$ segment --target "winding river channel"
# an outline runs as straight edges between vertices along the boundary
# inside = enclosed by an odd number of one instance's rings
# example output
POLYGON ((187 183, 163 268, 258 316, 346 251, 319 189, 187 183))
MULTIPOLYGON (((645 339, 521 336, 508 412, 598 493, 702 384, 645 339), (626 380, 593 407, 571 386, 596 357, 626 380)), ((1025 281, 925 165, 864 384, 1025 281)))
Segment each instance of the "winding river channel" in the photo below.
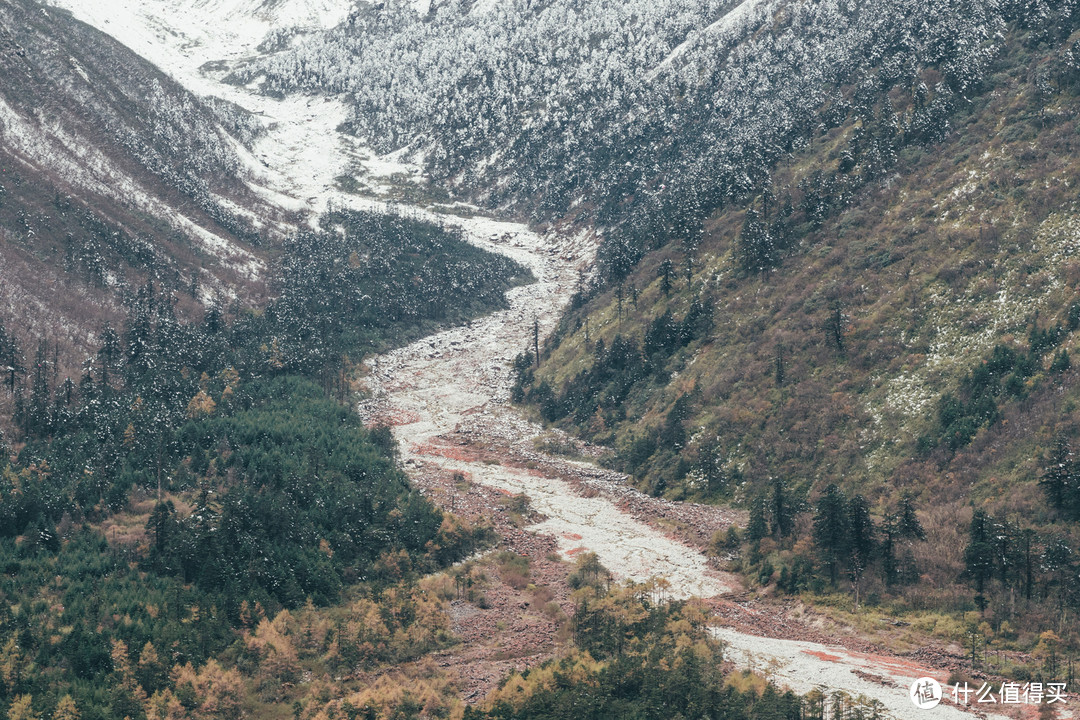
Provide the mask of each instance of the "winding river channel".
MULTIPOLYGON (((510 308, 473 322, 470 326, 450 329, 370 360, 367 378, 374 397, 359 408, 364 416, 391 421, 407 470, 417 475, 432 472, 433 465, 447 472, 466 472, 473 482, 528 496, 532 506, 547 518, 529 530, 554 536, 568 558, 582 549, 597 553, 602 564, 621 579, 642 582, 661 576, 669 583, 672 597, 714 597, 732 591, 732 580, 713 570, 700 551, 632 516, 612 493, 593 494, 563 479, 581 468, 560 457, 546 457, 540 467, 548 471, 463 459, 453 439, 465 429, 473 445, 530 445, 544 430, 525 419, 509 404, 510 360, 531 342, 534 317, 543 331, 552 329, 573 288, 579 264, 591 262, 594 247, 589 236, 539 236, 522 226, 475 218, 458 221, 476 246, 512 257, 532 271, 538 281, 509 293, 510 308)), ((718 625, 712 632, 727 645, 727 657, 739 667, 749 667, 798 692, 839 690, 875 701, 893 717, 971 718, 972 712, 947 701, 930 711, 916 710, 909 696, 910 683, 921 677, 934 677, 944 686, 948 674, 904 658, 849 650, 843 646, 757 635, 718 625)), ((1012 713, 1000 714, 978 705, 984 716, 1011 717, 1012 713)), ((764 617, 756 626, 768 628, 771 620, 764 617)), ((636 492, 624 487, 623 498, 636 492)))
MULTIPOLYGON (((366 380, 373 396, 358 409, 364 417, 388 419, 394 427, 404 465, 414 476, 438 470, 468 474, 475 483, 528 496, 532 507, 545 518, 529 530, 553 536, 566 557, 588 549, 618 578, 640 581, 664 577, 673 597, 713 597, 740 590, 731 578, 713 569, 702 552, 632 512, 636 502, 647 502, 610 473, 559 457, 541 457, 530 467, 484 462, 454 453, 455 437, 467 433, 473 446, 495 445, 525 448, 536 456, 533 440, 543 432, 509 404, 510 360, 531 343, 534 320, 545 334, 553 328, 572 291, 579 271, 592 263, 598 238, 587 232, 537 234, 524 226, 481 217, 435 216, 428 209, 396 207, 461 227, 471 242, 489 251, 505 254, 531 270, 537 281, 509 292, 509 308, 368 360, 366 380), (573 478, 594 478, 604 491, 587 493, 573 478)), ((219 81, 223 73, 206 70, 253 54, 268 30, 280 22, 316 27, 337 24, 352 6, 347 0, 284 0, 264 5, 245 0, 53 0, 79 18, 116 38, 197 94, 221 96, 264 118, 268 129, 251 152, 238 148, 250 171, 250 184, 265 198, 291 210, 308 210, 315 216, 330 204, 365 209, 389 207, 384 201, 340 193, 334 179, 344 172, 359 172, 376 185, 381 174, 417 175, 418 170, 371 154, 335 129, 344 117, 344 102, 332 97, 275 99, 219 81)), ((727 656, 739 667, 751 667, 800 693, 820 688, 875 700, 896 718, 971 718, 972 712, 945 701, 934 710, 916 710, 908 695, 914 679, 930 675, 945 683, 946 673, 903 658, 857 652, 841 646, 769 637, 773 617, 763 617, 755 624, 764 634, 742 632, 717 621, 714 633, 727 644, 727 656)), ((979 705, 980 716, 1002 706, 979 705)), ((697 509, 695 517, 710 517, 711 509, 697 509)), ((680 513, 674 502, 662 510, 680 513)))

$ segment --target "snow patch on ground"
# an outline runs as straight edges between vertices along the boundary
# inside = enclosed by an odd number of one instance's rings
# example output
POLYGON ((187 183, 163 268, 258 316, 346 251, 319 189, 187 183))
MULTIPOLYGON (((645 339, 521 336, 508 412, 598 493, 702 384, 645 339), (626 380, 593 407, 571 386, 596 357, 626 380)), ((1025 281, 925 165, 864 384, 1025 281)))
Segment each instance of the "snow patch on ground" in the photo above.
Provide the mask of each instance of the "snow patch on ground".
MULTIPOLYGON (((359 175, 385 179, 393 175, 419 176, 418 165, 404 161, 401 153, 381 157, 337 129, 347 117, 346 103, 339 98, 290 96, 281 100, 258 94, 257 88, 231 86, 220 81, 235 63, 260 53, 258 46, 271 30, 287 27, 303 31, 330 28, 346 19, 354 4, 351 0, 285 0, 279 3, 256 0, 114 0, 106 4, 92 0, 53 0, 53 4, 70 10, 79 19, 114 37, 197 95, 218 97, 234 103, 260 118, 267 130, 248 152, 240 153, 253 191, 284 209, 309 211, 317 216, 330 205, 355 206, 350 195, 337 189, 336 178, 360 167, 359 175)), ((390 188, 386 182, 364 183, 370 193, 386 193, 390 188)))
POLYGON ((263 268, 263 262, 242 248, 211 232, 181 214, 147 190, 141 183, 119 167, 87 139, 71 133, 55 121, 43 117, 29 118, 20 114, 0 97, 0 126, 5 144, 20 155, 23 161, 40 169, 47 168, 71 184, 166 220, 174 227, 195 240, 207 252, 250 278, 258 277, 263 268))

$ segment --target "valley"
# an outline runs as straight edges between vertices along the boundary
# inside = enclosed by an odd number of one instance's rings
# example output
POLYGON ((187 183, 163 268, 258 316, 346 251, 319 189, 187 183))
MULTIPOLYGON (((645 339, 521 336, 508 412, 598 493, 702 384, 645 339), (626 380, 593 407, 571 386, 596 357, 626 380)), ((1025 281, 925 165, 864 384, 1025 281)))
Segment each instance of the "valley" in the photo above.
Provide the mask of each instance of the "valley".
MULTIPOLYGON (((529 270, 536 281, 507 292, 509 307, 366 359, 357 382, 364 396, 356 411, 368 426, 392 426, 401 464, 415 486, 435 505, 474 521, 493 520, 504 533, 499 546, 530 558, 558 588, 564 605, 569 594, 566 567, 584 553, 593 553, 616 580, 644 583, 661 599, 702 598, 710 610, 709 631, 725 645, 725 658, 735 670, 749 669, 798 693, 840 691, 895 718, 913 717, 907 688, 916 677, 934 677, 944 685, 964 658, 935 651, 904 657, 859 639, 854 628, 838 636, 791 612, 793 603, 760 593, 706 550, 715 534, 747 523, 746 513, 726 506, 681 502, 641 492, 626 475, 599 465, 599 450, 558 430, 547 429, 511 400, 514 358, 557 331, 582 277, 593 277, 604 232, 592 224, 569 219, 533 224, 491 217, 470 203, 408 202, 408 198, 436 195, 423 169, 423 151, 414 147, 382 156, 339 128, 349 120, 348 98, 331 94, 273 96, 261 93, 259 78, 243 86, 225 81, 234 67, 258 57, 279 29, 279 43, 302 43, 307 34, 334 27, 347 18, 353 4, 344 0, 283 0, 274 4, 247 0, 124 0, 106 4, 84 0, 54 0, 52 4, 117 39, 196 95, 225 99, 256 119, 264 131, 247 147, 234 148, 243 165, 240 175, 252 193, 281 213, 268 221, 283 235, 314 228, 327 212, 349 210, 387 213, 461 230, 470 244, 509 258, 529 270), (524 498, 515 519, 502 498, 524 498)), ((529 637, 518 657, 492 659, 491 638, 463 627, 475 616, 511 623, 521 612, 516 594, 482 610, 455 599, 454 610, 464 643, 433 655, 459 673, 462 697, 477 703, 498 686, 506 670, 521 670, 557 655, 553 626, 529 637)), ((946 700, 933 714, 933 718, 1021 717, 1021 708, 962 708, 946 700)), ((703 29, 701 34, 724 32, 728 17, 735 26, 762 5, 751 0, 703 29)), ((696 34, 678 45, 656 68, 658 74, 694 45, 696 34)))

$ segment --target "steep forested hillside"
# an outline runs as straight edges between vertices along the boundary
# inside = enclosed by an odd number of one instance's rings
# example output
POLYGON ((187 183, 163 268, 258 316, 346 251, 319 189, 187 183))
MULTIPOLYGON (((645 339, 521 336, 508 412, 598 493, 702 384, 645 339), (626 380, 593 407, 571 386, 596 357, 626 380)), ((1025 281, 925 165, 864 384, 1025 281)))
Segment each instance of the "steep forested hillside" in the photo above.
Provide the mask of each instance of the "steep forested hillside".
POLYGON ((807 143, 822 125, 832 127, 891 91, 922 94, 923 107, 909 118, 908 135, 940 136, 949 106, 976 86, 999 47, 998 33, 1010 22, 1036 22, 1047 29, 1067 22, 1072 5, 974 2, 742 2, 520 2, 437 2, 421 17, 409 3, 392 2, 356 11, 348 24, 234 73, 237 81, 261 80, 265 92, 346 91, 355 96, 353 130, 384 150, 409 145, 424 156, 432 175, 493 204, 520 203, 546 219, 575 208, 606 225, 634 218, 632 234, 605 254, 613 272, 620 272, 646 249, 689 232, 720 203, 748 197, 767 177, 772 163, 807 143))
MULTIPOLYGON (((517 394, 546 419, 611 448, 608 460, 653 493, 675 498, 728 499, 761 509, 758 498, 782 498, 761 519, 787 543, 798 526, 809 543, 807 508, 834 482, 876 516, 875 532, 897 540, 892 523, 903 499, 921 506, 934 546, 956 549, 905 571, 930 573, 942 595, 952 599, 960 582, 978 586, 981 604, 988 575, 962 554, 970 503, 984 504, 1009 542, 995 571, 1002 598, 1021 586, 1026 596, 1065 596, 1056 569, 1039 576, 1018 568, 1072 534, 1073 338, 1080 321, 1075 266, 1076 108, 1080 71, 1077 2, 680 3, 433 3, 422 16, 403 2, 363 8, 337 29, 235 71, 236 82, 258 81, 268 94, 329 88, 354 94, 352 132, 387 149, 410 146, 436 177, 479 200, 530 209, 534 218, 573 217, 605 228, 596 274, 583 277, 576 301, 540 358, 519 357, 517 394)), ((875 555, 890 586, 901 569, 875 555)))
MULTIPOLYGON (((742 563, 763 584, 778 582, 787 590, 828 589, 851 574, 853 587, 903 599, 900 608, 992 609, 984 635, 998 633, 997 623, 1072 633, 1064 608, 1076 603, 1076 515, 1069 497, 1075 492, 1078 382, 1071 364, 1080 340, 1080 277, 1074 257, 1080 240, 1076 207, 1078 74, 1075 8, 1069 4, 1003 17, 999 32, 982 49, 980 71, 963 87, 946 64, 915 62, 915 74, 897 82, 893 61, 904 49, 882 54, 877 69, 858 83, 839 85, 825 108, 835 119, 817 125, 801 147, 791 147, 741 201, 724 203, 694 235, 648 234, 632 224, 613 229, 609 252, 650 250, 640 262, 582 289, 535 370, 528 354, 518 360, 519 394, 544 418, 611 448, 608 460, 649 490, 669 497, 731 499, 753 511, 742 563), (925 531, 899 521, 918 506, 925 531), (849 535, 860 522, 868 535, 849 535)), ((958 639, 965 626, 943 627, 941 635, 958 639)), ((717 539, 717 549, 739 545, 734 537, 717 539)))
POLYGON ((148 279, 179 294, 178 312, 185 317, 199 314, 202 301, 236 298, 246 304, 265 301, 262 244, 282 236, 278 224, 284 215, 254 195, 244 182, 243 146, 261 132, 261 122, 224 102, 196 98, 147 62, 107 36, 72 19, 66 11, 47 8, 31 0, 3 0, 0 13, 0 187, 0 320, 25 343, 44 337, 57 345, 66 373, 77 373, 80 360, 94 348, 93 328, 104 322, 119 323, 127 300, 148 279))
MULTIPOLYGON (((793 595, 905 648, 932 636, 971 646, 971 663, 1017 679, 1061 679, 1080 650, 1080 524, 1076 354, 1080 346, 1080 160, 1080 3, 1075 0, 847 1, 392 0, 357 4, 347 21, 327 32, 279 27, 253 57, 213 65, 230 82, 275 97, 295 93, 345 96, 351 109, 341 131, 423 163, 438 196, 443 192, 536 221, 597 230, 605 240, 554 335, 516 358, 514 399, 539 418, 601 446, 602 460, 657 497, 733 504, 750 511, 747 527, 717 535, 709 549, 754 586, 793 595)), ((491 539, 444 514, 405 482, 387 431, 366 429, 336 402, 350 398, 350 369, 362 354, 502 305, 504 290, 526 279, 524 269, 466 246, 459 235, 406 218, 330 211, 315 230, 277 234, 291 218, 258 202, 243 181, 245 150, 261 127, 237 108, 197 98, 65 14, 22 0, 0 0, 0 273, 0 391, 11 410, 0 491, 1 705, 20 718, 78 707, 83 717, 347 717, 465 715, 447 675, 428 662, 388 669, 450 644, 448 600, 482 603, 483 564, 418 581, 491 539)), ((699 605, 664 603, 662 585, 609 588, 593 558, 578 565, 573 620, 532 588, 565 642, 565 657, 515 675, 468 717, 609 716, 823 717, 823 698, 782 695, 752 678, 718 671, 722 650, 706 635, 699 605)), ((528 559, 487 560, 527 576, 528 559)))
POLYGON ((238 70, 233 77, 273 93, 332 88, 355 96, 351 130, 386 149, 409 146, 452 188, 495 205, 523 207, 543 220, 566 215, 605 227, 596 275, 583 279, 572 309, 540 358, 519 357, 517 395, 545 418, 610 448, 608 461, 656 495, 736 501, 754 509, 753 547, 743 563, 765 584, 781 578, 786 589, 831 588, 841 559, 857 565, 855 589, 862 589, 864 568, 884 592, 923 573, 934 580, 906 594, 911 603, 950 608, 999 602, 994 621, 1015 617, 1014 596, 1071 603, 1077 589, 1062 580, 1078 559, 1060 549, 1073 543, 1074 340, 1080 321, 1074 254, 1077 238, 1074 198, 1078 55, 1076 2, 619 4, 434 2, 422 17, 404 3, 361 9, 336 30, 238 70), (922 530, 897 520, 918 505, 931 542, 921 545, 922 530), (844 519, 841 535, 826 537, 829 501, 844 519), (774 534, 774 546, 761 552, 761 535, 774 534), (954 548, 931 559, 927 547, 954 548), (1004 543, 990 553, 991 532, 1004 543))

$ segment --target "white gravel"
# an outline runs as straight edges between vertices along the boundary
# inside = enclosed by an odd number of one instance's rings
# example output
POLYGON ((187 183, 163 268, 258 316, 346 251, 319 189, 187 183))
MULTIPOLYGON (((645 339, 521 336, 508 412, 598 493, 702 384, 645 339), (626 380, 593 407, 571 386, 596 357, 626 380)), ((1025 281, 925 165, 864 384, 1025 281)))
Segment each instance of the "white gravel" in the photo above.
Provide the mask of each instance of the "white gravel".
POLYGON ((518 432, 529 436, 542 430, 525 422, 508 407, 511 358, 531 344, 534 317, 540 324, 542 334, 551 330, 577 279, 577 267, 592 260, 593 237, 539 236, 524 227, 477 218, 462 220, 452 218, 443 221, 459 223, 477 245, 512 257, 532 271, 539 281, 509 293, 510 308, 473 322, 471 326, 450 329, 374 359, 368 363, 373 400, 360 408, 363 415, 391 413, 414 421, 394 428, 405 460, 435 462, 447 470, 467 472, 474 482, 528 496, 533 508, 548 518, 531 529, 556 537, 560 550, 570 556, 585 550, 593 551, 616 577, 642 582, 660 576, 670 583, 673 596, 713 596, 729 590, 702 554, 621 511, 612 500, 604 497, 584 498, 566 481, 532 471, 430 455, 437 437, 456 430, 473 413, 498 413, 518 432))

